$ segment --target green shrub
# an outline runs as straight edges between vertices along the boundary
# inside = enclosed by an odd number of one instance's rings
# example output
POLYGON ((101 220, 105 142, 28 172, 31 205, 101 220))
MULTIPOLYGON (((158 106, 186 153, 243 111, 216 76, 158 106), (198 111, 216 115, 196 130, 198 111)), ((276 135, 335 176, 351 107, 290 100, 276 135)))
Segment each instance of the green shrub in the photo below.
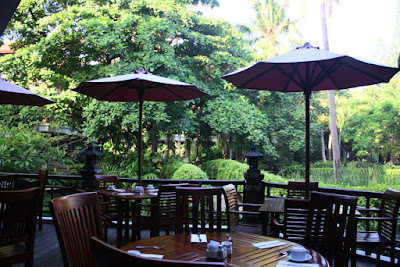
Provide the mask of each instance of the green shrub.
POLYGON ((216 159, 203 163, 201 167, 207 174, 210 179, 219 180, 244 180, 244 172, 248 171, 249 166, 247 164, 238 162, 239 161, 232 160, 216 159))
POLYGON ((208 180, 208 177, 206 173, 200 168, 195 165, 187 163, 183 163, 174 173, 172 177, 173 180, 208 180))
POLYGON ((65 151, 66 147, 58 145, 59 138, 46 134, 38 133, 37 131, 23 125, 18 125, 18 127, 0 127, 0 171, 4 172, 29 173, 36 173, 41 168, 48 168, 51 173, 58 173, 58 167, 68 163, 73 167, 74 162, 67 157, 65 151))
POLYGON ((184 163, 179 160, 174 158, 170 158, 163 166, 161 171, 162 175, 162 177, 167 179, 171 179, 176 170, 178 170, 184 163))

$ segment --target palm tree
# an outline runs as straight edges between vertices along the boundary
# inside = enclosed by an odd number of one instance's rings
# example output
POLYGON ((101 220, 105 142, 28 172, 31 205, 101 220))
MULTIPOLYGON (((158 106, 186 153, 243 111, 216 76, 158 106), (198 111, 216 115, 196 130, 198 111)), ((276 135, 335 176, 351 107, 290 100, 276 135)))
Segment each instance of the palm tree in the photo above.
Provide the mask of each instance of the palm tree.
POLYGON ((256 16, 253 22, 254 27, 251 31, 257 35, 257 41, 255 46, 256 56, 263 59, 279 55, 279 51, 278 47, 282 47, 284 40, 288 40, 286 36, 290 29, 294 28, 294 23, 287 18, 285 12, 286 5, 280 5, 274 0, 253 0, 253 5, 256 16), (284 36, 286 38, 280 38, 284 36))
MULTIPOLYGON (((336 111, 335 94, 334 90, 328 90, 329 114, 329 126, 331 134, 332 148, 332 153, 335 183, 337 183, 339 178, 340 158, 340 151, 338 134, 338 130, 336 116, 336 111)), ((332 0, 321 0, 320 7, 320 13, 322 33, 322 37, 324 48, 325 50, 329 50, 329 45, 327 23, 326 10, 328 9, 331 11, 332 4, 332 0)), ((331 12, 330 13, 327 14, 330 16, 331 12)))

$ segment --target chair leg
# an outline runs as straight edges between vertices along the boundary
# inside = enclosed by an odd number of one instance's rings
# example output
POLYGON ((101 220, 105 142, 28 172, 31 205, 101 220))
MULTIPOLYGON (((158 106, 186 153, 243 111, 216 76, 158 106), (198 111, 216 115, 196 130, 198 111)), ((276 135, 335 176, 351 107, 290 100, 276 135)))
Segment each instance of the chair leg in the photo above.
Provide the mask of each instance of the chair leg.
POLYGON ((106 222, 104 222, 104 228, 103 226, 104 230, 104 241, 107 242, 108 240, 108 226, 106 222))
POLYGON ((43 213, 42 208, 39 212, 38 216, 39 215, 38 221, 39 229, 40 230, 42 230, 43 221, 42 223, 43 215, 43 213))
POLYGON ((376 262, 376 266, 379 267, 380 267, 380 258, 381 254, 380 256, 381 252, 381 250, 378 246, 377 251, 376 262))

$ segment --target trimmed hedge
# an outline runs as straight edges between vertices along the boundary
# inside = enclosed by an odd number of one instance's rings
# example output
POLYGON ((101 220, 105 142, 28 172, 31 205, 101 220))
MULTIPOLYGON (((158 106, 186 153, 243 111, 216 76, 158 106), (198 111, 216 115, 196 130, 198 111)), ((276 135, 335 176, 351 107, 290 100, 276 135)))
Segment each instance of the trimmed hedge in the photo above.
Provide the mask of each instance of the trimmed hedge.
POLYGON ((239 161, 232 160, 216 159, 203 163, 201 167, 207 174, 210 179, 219 180, 244 180, 244 172, 248 171, 249 166, 247 164, 238 162, 239 161))
POLYGON ((164 165, 162 169, 162 177, 166 179, 171 179, 176 171, 177 170, 181 167, 184 163, 179 160, 174 158, 170 158, 164 165))
POLYGON ((182 163, 179 168, 175 171, 172 177, 173 180, 207 180, 209 179, 206 173, 200 168, 195 165, 187 163, 182 163))

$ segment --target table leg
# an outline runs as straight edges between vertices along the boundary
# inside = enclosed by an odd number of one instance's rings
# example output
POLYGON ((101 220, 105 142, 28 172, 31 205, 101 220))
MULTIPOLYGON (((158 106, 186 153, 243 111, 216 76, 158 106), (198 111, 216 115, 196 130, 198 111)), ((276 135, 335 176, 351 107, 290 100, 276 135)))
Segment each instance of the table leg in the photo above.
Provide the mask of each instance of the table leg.
POLYGON ((117 231, 117 247, 121 247, 122 243, 122 229, 123 225, 122 223, 124 216, 124 205, 123 200, 119 199, 118 200, 118 214, 117 231))

